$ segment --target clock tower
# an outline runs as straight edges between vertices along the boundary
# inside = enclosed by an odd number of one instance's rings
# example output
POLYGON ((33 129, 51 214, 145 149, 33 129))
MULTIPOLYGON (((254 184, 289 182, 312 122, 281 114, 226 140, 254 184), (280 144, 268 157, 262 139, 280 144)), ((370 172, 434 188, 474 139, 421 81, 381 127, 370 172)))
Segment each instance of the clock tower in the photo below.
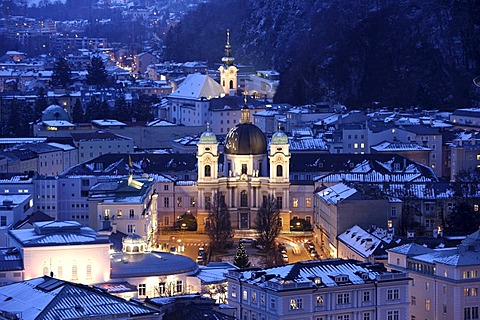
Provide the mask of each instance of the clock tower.
POLYGON ((220 66, 218 70, 220 71, 220 83, 225 93, 229 95, 235 95, 237 90, 237 75, 238 69, 233 65, 235 58, 231 56, 232 49, 230 43, 230 30, 227 30, 227 38, 225 48, 225 55, 222 59, 223 65, 220 66))

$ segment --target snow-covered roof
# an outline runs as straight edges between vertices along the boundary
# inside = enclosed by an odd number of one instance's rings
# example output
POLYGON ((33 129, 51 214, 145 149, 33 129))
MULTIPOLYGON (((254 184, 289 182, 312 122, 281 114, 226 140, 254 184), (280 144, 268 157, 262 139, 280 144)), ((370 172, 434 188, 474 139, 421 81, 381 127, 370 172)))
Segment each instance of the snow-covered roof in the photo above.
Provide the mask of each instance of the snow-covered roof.
POLYGON ((212 263, 206 266, 200 266, 199 273, 195 276, 198 278, 205 284, 218 283, 226 281, 226 275, 228 272, 228 270, 237 269, 237 267, 229 263, 218 263, 214 264, 212 263))
POLYGON ((157 127, 173 126, 177 125, 173 123, 165 120, 163 119, 157 119, 147 123, 146 126, 149 127, 157 127))
POLYGON ((169 98, 190 99, 197 100, 203 98, 209 99, 223 96, 224 92, 222 86, 216 82, 211 78, 209 76, 198 73, 190 74, 173 93, 169 95, 169 98))
POLYGON ((289 140, 290 147, 289 145, 290 151, 309 150, 328 150, 328 146, 326 145, 324 140, 315 138, 308 137, 310 138, 292 139, 289 140))
POLYGON ((380 239, 369 233, 357 225, 353 226, 342 233, 336 238, 340 241, 361 256, 366 259, 372 255, 377 248, 382 242, 380 239))
POLYGON ((42 121, 43 124, 49 127, 73 127, 76 126, 72 123, 68 121, 64 121, 60 120, 59 121, 53 120, 49 120, 51 121, 42 121))
POLYGON ((93 120, 91 121, 94 125, 102 127, 115 126, 126 126, 126 124, 117 120, 111 119, 106 119, 102 120, 93 120))
POLYGON ((34 228, 30 229, 10 230, 8 234, 24 247, 54 245, 82 245, 92 243, 108 243, 108 238, 103 238, 95 231, 89 227, 84 227, 79 223, 75 221, 48 221, 44 222, 34 222, 34 228))
POLYGON ((279 291, 303 288, 309 290, 315 287, 335 287, 351 284, 362 284, 367 283, 376 279, 379 281, 386 280, 404 280, 407 274, 401 273, 391 273, 379 265, 367 265, 355 260, 328 259, 326 260, 320 260, 304 261, 279 267, 275 267, 259 271, 255 270, 250 271, 230 270, 228 276, 236 278, 243 276, 244 282, 270 290, 279 291), (336 276, 347 276, 346 282, 337 280, 336 276))
POLYGON ((111 279, 123 279, 131 277, 164 276, 178 274, 185 274, 192 275, 197 273, 198 269, 197 263, 188 257, 165 252, 158 252, 154 251, 135 255, 119 253, 115 253, 111 255, 111 279))
POLYGON ((36 278, 3 286, 0 291, 0 310, 10 314, 11 316, 15 315, 20 319, 71 319, 86 318, 91 316, 112 315, 124 316, 125 314, 134 315, 146 315, 156 313, 153 309, 116 297, 104 292, 103 290, 44 276, 45 277, 36 278))
POLYGON ((334 185, 325 189, 321 191, 317 192, 317 195, 326 202, 329 203, 336 205, 337 204, 343 200, 357 193, 356 189, 348 186, 343 183, 339 183, 339 184, 334 185))
POLYGON ((425 147, 419 145, 414 143, 400 143, 384 142, 372 147, 371 148, 371 149, 379 152, 386 152, 405 151, 431 151, 432 149, 425 147))

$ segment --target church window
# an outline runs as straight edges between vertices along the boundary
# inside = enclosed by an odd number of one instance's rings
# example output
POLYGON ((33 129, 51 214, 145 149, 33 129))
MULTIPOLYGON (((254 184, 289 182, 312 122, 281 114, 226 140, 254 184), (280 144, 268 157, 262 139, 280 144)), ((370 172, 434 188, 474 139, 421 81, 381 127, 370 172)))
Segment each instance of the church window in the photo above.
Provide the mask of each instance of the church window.
POLYGON ((244 189, 243 191, 241 191, 240 199, 241 203, 241 207, 246 207, 248 206, 248 202, 247 193, 244 189))
POLYGON ((205 165, 205 177, 210 177, 211 175, 211 166, 209 165, 205 165))
POLYGON ((233 80, 230 80, 229 89, 234 89, 233 80))
POLYGON ((281 165, 277 165, 276 169, 277 173, 277 177, 282 177, 283 175, 283 166, 281 165))
POLYGON ((209 196, 205 196, 205 208, 206 210, 210 210, 211 208, 211 197, 209 196))
POLYGON ((241 169, 241 173, 243 174, 247 174, 247 164, 242 164, 241 169))
POLYGON ((281 196, 277 196, 276 200, 277 209, 282 209, 283 207, 283 197, 281 196))

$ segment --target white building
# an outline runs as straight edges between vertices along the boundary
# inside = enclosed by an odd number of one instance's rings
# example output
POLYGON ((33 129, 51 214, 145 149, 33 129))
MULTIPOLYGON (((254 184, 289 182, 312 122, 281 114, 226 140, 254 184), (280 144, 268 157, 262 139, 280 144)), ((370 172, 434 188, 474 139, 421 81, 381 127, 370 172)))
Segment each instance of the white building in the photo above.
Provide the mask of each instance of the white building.
POLYGON ((59 222, 51 221, 49 222, 36 222, 33 229, 10 230, 8 234, 7 246, 17 248, 20 252, 23 259, 24 279, 29 279, 46 275, 52 275, 59 279, 86 284, 92 284, 110 280, 110 262, 109 257, 110 243, 107 235, 103 236, 88 227, 83 227, 80 223, 72 221, 59 222))
POLYGON ((457 248, 432 249, 413 243, 407 244, 388 250, 388 269, 399 270, 407 273, 413 280, 409 289, 410 293, 410 309, 411 319, 445 320, 450 319, 480 319, 479 309, 480 301, 479 295, 480 279, 480 259, 478 253, 480 249, 480 230, 468 236, 457 248))
POLYGON ((322 320, 392 320, 407 319, 409 299, 408 287, 409 279, 404 272, 388 272, 380 265, 364 264, 354 260, 344 260, 336 259, 331 260, 300 262, 280 267, 275 267, 263 270, 230 270, 227 276, 228 282, 228 304, 237 309, 237 317, 243 320, 271 320, 275 319, 322 320))

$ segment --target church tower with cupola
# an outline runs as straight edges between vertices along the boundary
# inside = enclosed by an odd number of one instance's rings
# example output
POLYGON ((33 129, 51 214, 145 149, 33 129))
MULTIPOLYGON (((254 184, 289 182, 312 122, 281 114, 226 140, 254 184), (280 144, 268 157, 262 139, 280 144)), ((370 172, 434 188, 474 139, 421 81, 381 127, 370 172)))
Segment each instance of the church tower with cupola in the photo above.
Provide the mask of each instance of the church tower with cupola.
POLYGON ((270 145, 269 157, 270 171, 270 182, 279 183, 289 183, 289 174, 290 176, 289 167, 290 156, 289 147, 289 143, 287 135, 281 131, 279 127, 277 132, 273 134, 270 145))
POLYGON ((235 58, 231 55, 232 53, 232 48, 230 44, 230 30, 227 30, 227 38, 225 48, 225 55, 222 59, 223 65, 220 66, 218 70, 220 71, 220 83, 225 93, 229 95, 235 95, 237 90, 237 77, 238 69, 234 65, 235 58))
POLYGON ((198 182, 216 182, 218 177, 218 143, 215 135, 210 129, 209 123, 207 126, 207 131, 202 134, 199 140, 197 149, 198 177, 198 182))

